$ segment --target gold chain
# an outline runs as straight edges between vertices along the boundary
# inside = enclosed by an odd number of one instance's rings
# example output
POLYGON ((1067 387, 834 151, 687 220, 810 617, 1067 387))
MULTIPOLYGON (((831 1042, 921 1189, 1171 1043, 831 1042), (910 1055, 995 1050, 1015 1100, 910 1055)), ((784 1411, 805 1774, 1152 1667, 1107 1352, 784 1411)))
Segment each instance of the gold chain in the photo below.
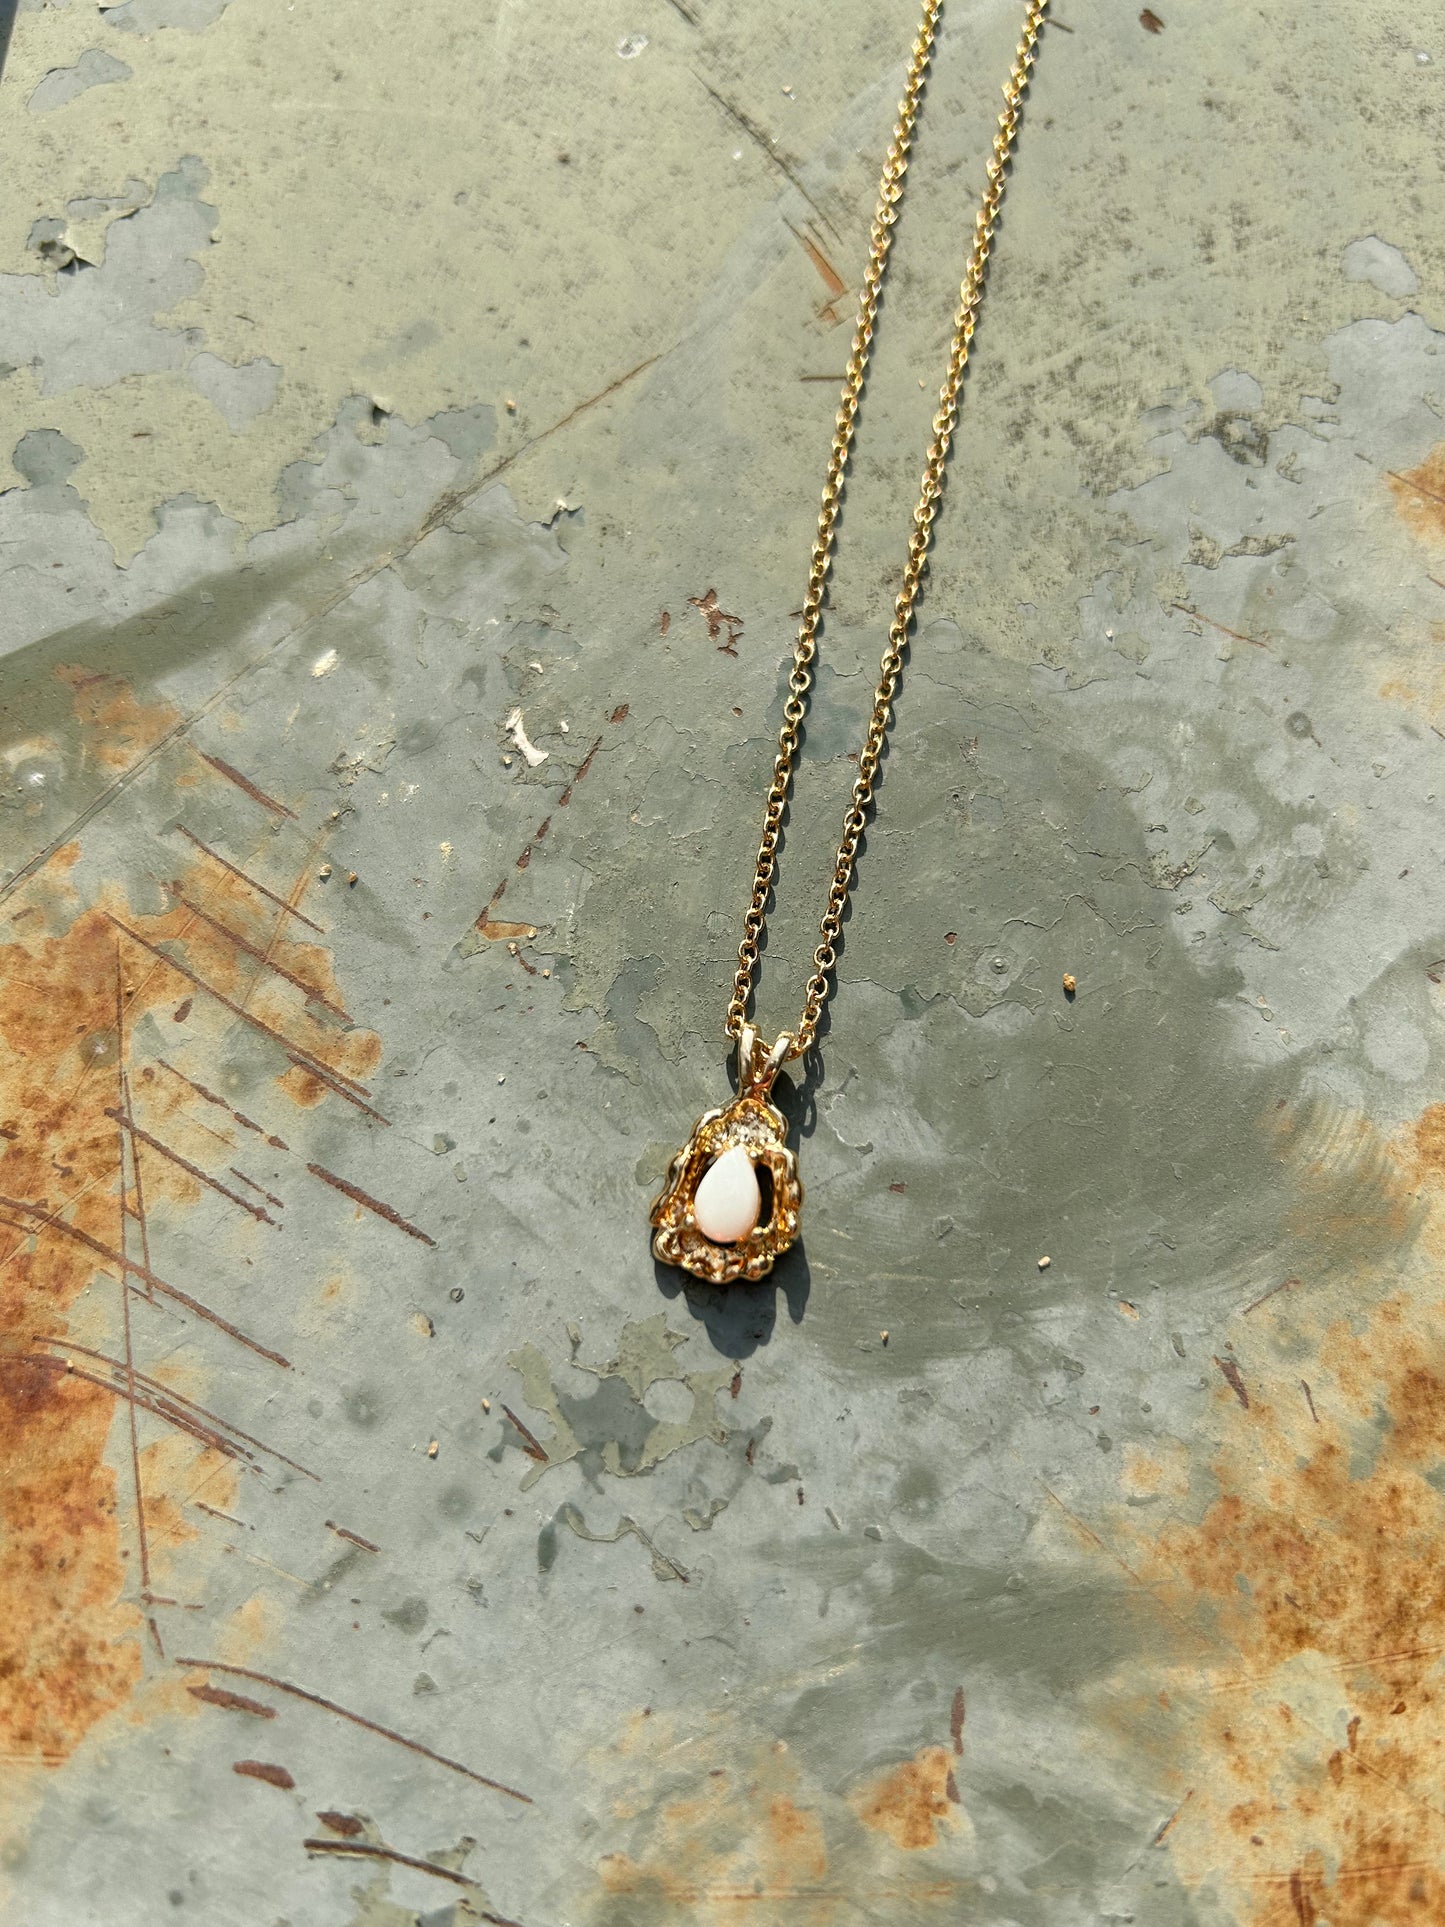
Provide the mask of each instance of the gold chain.
MULTIPOLYGON (((1048 0, 1028 0, 1024 29, 1003 92, 1006 107, 998 121, 955 318, 948 364, 927 453, 905 566, 848 809, 802 1014, 785 1056, 796 1059, 810 1047, 829 991, 839 933, 877 775, 944 482, 947 458, 958 416, 959 394, 982 301, 988 261, 1021 109, 1048 0)), ((857 316, 823 491, 809 577, 753 882, 726 1026, 728 1036, 739 1037, 746 1019, 778 860, 782 821, 806 707, 844 477, 847 471, 882 287, 907 164, 943 0, 925 0, 893 135, 883 168, 857 316)))

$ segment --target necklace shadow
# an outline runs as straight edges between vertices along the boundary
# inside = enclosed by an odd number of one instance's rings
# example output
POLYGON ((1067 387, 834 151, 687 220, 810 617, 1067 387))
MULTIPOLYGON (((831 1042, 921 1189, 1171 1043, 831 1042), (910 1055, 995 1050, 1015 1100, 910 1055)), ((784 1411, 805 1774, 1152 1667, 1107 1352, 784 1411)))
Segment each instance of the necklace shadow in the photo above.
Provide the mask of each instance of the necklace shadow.
POLYGON ((770 1274, 758 1282, 713 1286, 656 1259, 652 1260, 659 1293, 668 1300, 685 1302, 689 1312, 704 1329, 714 1349, 725 1357, 741 1361, 771 1341, 777 1322, 779 1301, 785 1302, 791 1323, 801 1324, 810 1293, 812 1279, 801 1239, 779 1258, 770 1274))
MULTIPOLYGON (((742 1360, 770 1342, 777 1326, 779 1302, 783 1303, 793 1326, 803 1321, 811 1290, 811 1272, 801 1236, 777 1261, 768 1276, 756 1282, 714 1286, 657 1259, 652 1260, 658 1292, 669 1301, 685 1303, 690 1314, 702 1326, 715 1350, 727 1358, 742 1360)), ((826 1007, 815 1042, 801 1060, 802 1076, 796 1081, 781 1071, 772 1091, 772 1100, 788 1120, 790 1137, 804 1142, 813 1135, 817 1122, 816 1092, 823 1073, 819 1045, 828 1028, 826 1007)), ((736 1091, 736 1065, 729 1067, 729 1079, 736 1091)))

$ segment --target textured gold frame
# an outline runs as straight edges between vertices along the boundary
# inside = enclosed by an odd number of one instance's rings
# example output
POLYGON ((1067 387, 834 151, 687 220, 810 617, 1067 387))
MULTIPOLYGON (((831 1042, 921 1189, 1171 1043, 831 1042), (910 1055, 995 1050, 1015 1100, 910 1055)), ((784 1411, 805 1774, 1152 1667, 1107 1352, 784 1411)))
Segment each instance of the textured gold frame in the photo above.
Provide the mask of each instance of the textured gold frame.
POLYGON ((703 1114, 687 1143, 670 1164, 667 1185, 651 1207, 654 1256, 713 1284, 760 1280, 797 1238, 803 1193, 795 1156, 786 1146, 787 1123, 783 1115, 763 1097, 746 1092, 728 1105, 703 1114), (697 1188, 708 1168, 726 1151, 739 1146, 769 1171, 773 1185, 770 1216, 734 1245, 709 1241, 695 1224, 694 1203, 697 1188))

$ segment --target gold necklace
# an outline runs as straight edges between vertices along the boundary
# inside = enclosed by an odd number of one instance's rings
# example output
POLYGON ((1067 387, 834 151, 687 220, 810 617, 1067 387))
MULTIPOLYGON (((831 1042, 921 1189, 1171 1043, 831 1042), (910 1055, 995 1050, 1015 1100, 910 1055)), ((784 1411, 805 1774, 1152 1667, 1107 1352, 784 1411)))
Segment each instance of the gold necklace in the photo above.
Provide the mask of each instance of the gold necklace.
POLYGON ((713 1283, 761 1279, 797 1238, 803 1194, 784 1116, 768 1099, 778 1068, 810 1049, 832 984, 839 934, 881 759, 938 507, 1006 176, 1047 0, 1028 0, 1023 32, 1008 76, 955 317, 947 367, 927 453, 904 569, 841 839, 801 1018, 766 1046, 748 1015, 812 671, 840 504, 903 183, 943 0, 925 0, 895 127, 883 168, 852 344, 831 446, 808 582, 734 983, 725 1030, 737 1043, 737 1098, 704 1114, 670 1167, 667 1184, 650 1209, 655 1256, 713 1283))

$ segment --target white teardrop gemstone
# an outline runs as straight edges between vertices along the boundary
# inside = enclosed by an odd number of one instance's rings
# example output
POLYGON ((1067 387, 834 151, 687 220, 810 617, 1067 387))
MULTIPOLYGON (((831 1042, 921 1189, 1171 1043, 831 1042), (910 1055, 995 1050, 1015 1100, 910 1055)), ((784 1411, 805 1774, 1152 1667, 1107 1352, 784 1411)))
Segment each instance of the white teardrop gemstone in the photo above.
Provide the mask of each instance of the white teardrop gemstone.
POLYGON ((724 1153, 706 1172, 697 1188, 694 1199, 694 1220, 699 1231, 714 1243, 731 1244, 743 1241, 755 1226, 761 1212, 761 1196, 752 1160, 744 1146, 735 1145, 724 1153))

